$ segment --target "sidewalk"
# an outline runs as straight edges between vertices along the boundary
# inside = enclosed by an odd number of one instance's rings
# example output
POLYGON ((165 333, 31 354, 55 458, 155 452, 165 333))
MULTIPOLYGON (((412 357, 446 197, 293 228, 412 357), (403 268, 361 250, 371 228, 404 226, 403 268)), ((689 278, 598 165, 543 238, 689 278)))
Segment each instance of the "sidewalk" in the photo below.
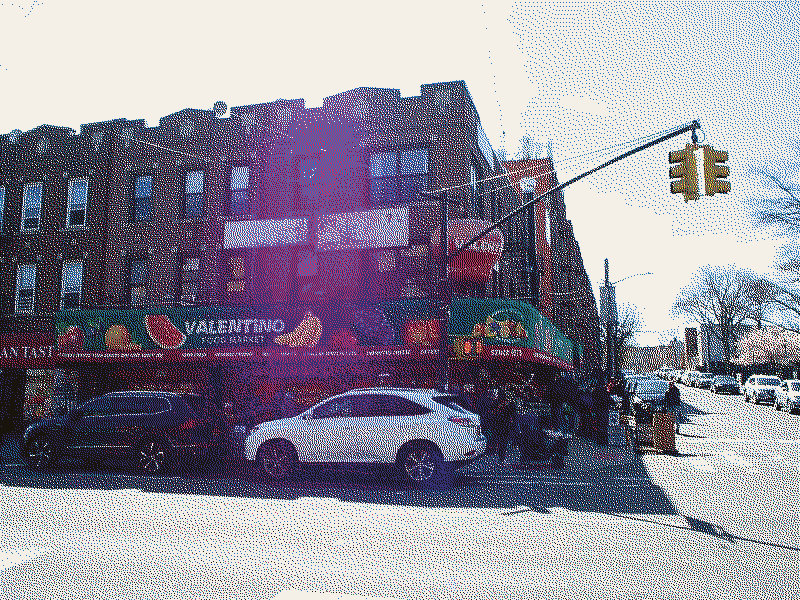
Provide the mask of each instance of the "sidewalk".
MULTIPOLYGON (((563 469, 559 470, 555 469, 549 465, 531 467, 530 471, 549 471, 573 475, 582 474, 587 474, 600 469, 630 464, 636 460, 636 454, 633 448, 629 446, 618 447, 610 446, 601 446, 589 440, 579 437, 572 437, 569 442, 569 454, 565 457, 563 469)), ((501 472, 527 470, 520 466, 518 449, 514 446, 507 454, 503 466, 498 465, 498 459, 496 455, 486 455, 460 470, 468 475, 492 475, 501 472)))

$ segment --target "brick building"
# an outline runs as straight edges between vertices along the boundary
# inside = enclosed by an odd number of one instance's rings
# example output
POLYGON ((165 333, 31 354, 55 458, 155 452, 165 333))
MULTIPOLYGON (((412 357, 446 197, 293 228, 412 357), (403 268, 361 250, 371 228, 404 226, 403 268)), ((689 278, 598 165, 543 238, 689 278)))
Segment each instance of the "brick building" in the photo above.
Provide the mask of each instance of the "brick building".
MULTIPOLYGON (((82 126, 80 134, 61 128, 39 128, 0 144, 0 181, 4 182, 2 270, 2 370, 9 394, 31 397, 35 366, 51 380, 38 386, 55 398, 60 381, 75 380, 81 398, 106 390, 133 386, 216 392, 236 390, 238 402, 270 397, 275 388, 313 379, 329 390, 369 384, 386 371, 407 382, 431 384, 435 375, 439 283, 436 272, 440 202, 420 199, 420 190, 446 190, 449 243, 464 242, 520 202, 481 127, 478 114, 463 81, 423 85, 419 96, 403 97, 394 89, 360 88, 325 98, 321 107, 306 107, 302 98, 231 108, 230 113, 188 109, 163 117, 154 128, 142 121, 124 119, 82 126), (34 200, 37 180, 44 183, 39 215, 34 200), (37 218, 42 221, 39 233, 21 232, 37 218), (21 337, 19 332, 38 327, 38 339, 21 337), (34 361, 26 347, 46 348, 34 361), (75 225, 83 207, 84 226, 75 225)), ((450 367, 454 377, 485 368, 529 378, 537 369, 572 366, 573 344, 530 304, 530 284, 519 281, 520 249, 527 248, 520 218, 451 261, 448 279, 453 298, 448 335, 457 358, 475 360, 450 367), (478 335, 480 352, 466 357, 460 341, 478 335)))

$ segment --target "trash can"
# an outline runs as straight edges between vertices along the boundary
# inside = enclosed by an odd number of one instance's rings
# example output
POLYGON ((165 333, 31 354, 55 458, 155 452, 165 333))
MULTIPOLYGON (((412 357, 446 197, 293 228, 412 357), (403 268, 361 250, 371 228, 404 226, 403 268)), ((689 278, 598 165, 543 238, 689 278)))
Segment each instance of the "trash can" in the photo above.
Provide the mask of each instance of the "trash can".
POLYGON ((653 416, 653 447, 659 450, 667 452, 675 452, 675 415, 672 413, 656 412, 653 416))

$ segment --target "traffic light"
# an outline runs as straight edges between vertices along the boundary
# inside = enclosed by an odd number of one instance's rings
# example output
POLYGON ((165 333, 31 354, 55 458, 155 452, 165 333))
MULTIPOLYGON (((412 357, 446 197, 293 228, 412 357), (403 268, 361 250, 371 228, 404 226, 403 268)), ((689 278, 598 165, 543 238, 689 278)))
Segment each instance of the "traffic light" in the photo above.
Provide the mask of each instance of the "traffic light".
POLYGON ((728 177, 729 173, 729 168, 725 165, 716 164, 727 162, 728 158, 728 152, 724 151, 718 151, 709 146, 704 146, 704 159, 705 195, 712 196, 716 193, 726 193, 730 192, 730 182, 724 179, 728 177))
POLYGON ((686 148, 683 150, 669 152, 669 161, 673 166, 670 167, 670 177, 677 180, 670 183, 671 193, 683 193, 685 202, 691 200, 695 200, 699 197, 698 176, 697 163, 694 152, 697 146, 687 144, 686 148))

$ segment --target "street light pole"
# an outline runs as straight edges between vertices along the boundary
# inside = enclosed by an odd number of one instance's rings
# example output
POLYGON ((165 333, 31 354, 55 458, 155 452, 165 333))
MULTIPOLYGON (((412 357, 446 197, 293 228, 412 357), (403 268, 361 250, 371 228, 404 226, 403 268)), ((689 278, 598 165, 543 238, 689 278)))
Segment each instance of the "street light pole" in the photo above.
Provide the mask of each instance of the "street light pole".
POLYGON ((448 334, 451 293, 448 276, 449 249, 447 228, 448 208, 446 192, 438 193, 423 191, 419 195, 424 198, 432 198, 438 200, 440 212, 440 246, 441 250, 438 268, 437 294, 439 322, 438 362, 439 366, 438 381, 439 390, 443 392, 448 391, 449 383, 449 338, 448 334))

